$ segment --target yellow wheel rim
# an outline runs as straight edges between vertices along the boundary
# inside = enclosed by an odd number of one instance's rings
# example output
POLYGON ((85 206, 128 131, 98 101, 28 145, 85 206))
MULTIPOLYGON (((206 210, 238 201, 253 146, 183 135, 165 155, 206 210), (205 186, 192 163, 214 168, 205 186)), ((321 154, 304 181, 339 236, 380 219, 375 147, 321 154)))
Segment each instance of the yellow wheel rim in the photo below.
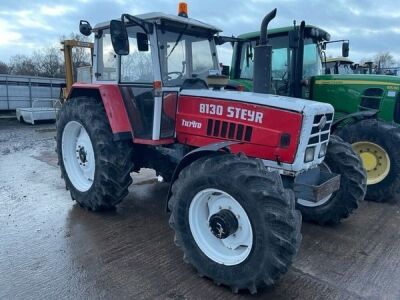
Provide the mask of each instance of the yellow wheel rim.
POLYGON ((385 150, 377 144, 365 141, 352 144, 354 151, 358 153, 362 160, 363 165, 367 172, 367 184, 370 185, 376 184, 384 180, 390 172, 391 164, 390 158, 385 150))

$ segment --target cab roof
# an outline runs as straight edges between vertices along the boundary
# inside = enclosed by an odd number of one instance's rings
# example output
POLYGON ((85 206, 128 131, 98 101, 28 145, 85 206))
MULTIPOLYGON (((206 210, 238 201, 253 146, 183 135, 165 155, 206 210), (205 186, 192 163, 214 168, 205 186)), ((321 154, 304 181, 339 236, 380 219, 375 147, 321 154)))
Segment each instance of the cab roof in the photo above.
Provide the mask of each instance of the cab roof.
POLYGON ((351 60, 347 58, 343 57, 337 57, 333 58, 327 58, 326 61, 327 63, 334 62, 339 62, 343 64, 351 64, 355 63, 351 60))
MULTIPOLYGON (((191 26, 193 28, 203 29, 211 32, 215 34, 222 31, 222 30, 218 28, 208 24, 192 18, 187 18, 176 15, 161 13, 163 12, 153 12, 151 13, 142 14, 134 16, 136 17, 149 22, 159 24, 163 21, 167 21, 169 22, 189 25, 189 30, 191 26)), ((106 28, 110 27, 110 21, 106 21, 95 25, 94 30, 95 31, 106 28)))
MULTIPOLYGON (((293 26, 289 26, 287 27, 282 27, 278 28, 268 29, 267 34, 273 36, 283 36, 287 35, 289 31, 293 30, 293 26)), ((251 32, 243 34, 238 36, 238 38, 245 39, 256 39, 260 37, 260 31, 253 31, 255 32, 251 32)), ((309 31, 309 32, 313 29, 319 30, 325 34, 330 37, 328 33, 324 30, 323 29, 316 26, 311 25, 307 25, 305 26, 306 32, 309 31)))

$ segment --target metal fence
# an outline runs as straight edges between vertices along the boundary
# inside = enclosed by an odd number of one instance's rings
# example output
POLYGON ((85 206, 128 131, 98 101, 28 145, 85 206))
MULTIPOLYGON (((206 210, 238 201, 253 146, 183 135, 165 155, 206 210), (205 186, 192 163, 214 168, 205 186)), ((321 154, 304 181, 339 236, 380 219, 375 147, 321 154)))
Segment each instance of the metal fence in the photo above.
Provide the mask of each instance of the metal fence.
POLYGON ((0 110, 14 110, 17 108, 26 108, 31 107, 34 100, 39 99, 59 98, 60 94, 60 90, 65 84, 65 80, 63 79, 40 77, 28 76, 6 75, 0 74, 0 110))

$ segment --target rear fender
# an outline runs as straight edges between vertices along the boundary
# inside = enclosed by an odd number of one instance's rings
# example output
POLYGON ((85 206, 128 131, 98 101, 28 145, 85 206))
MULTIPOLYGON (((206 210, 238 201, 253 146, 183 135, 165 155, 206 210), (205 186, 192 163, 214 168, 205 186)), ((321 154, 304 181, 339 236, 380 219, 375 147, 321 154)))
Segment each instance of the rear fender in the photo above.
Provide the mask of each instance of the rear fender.
POLYGON ((213 154, 222 150, 223 152, 227 153, 231 153, 229 146, 240 143, 242 142, 230 141, 226 141, 224 142, 220 142, 207 145, 196 149, 190 152, 183 157, 176 167, 170 183, 168 192, 166 200, 166 211, 169 212, 168 203, 172 193, 172 186, 175 181, 178 177, 180 173, 185 167, 189 165, 196 160, 202 157, 213 154))
POLYGON ((114 140, 128 139, 132 139, 133 132, 123 100, 118 85, 106 84, 78 84, 73 85, 67 99, 84 96, 91 97, 101 100, 105 109, 111 129, 114 135, 114 140))
POLYGON ((372 110, 359 111, 354 113, 348 114, 334 121, 331 127, 331 132, 335 132, 339 125, 340 125, 345 121, 351 119, 352 123, 354 123, 362 120, 367 119, 377 118, 378 112, 380 111, 371 109, 372 110))

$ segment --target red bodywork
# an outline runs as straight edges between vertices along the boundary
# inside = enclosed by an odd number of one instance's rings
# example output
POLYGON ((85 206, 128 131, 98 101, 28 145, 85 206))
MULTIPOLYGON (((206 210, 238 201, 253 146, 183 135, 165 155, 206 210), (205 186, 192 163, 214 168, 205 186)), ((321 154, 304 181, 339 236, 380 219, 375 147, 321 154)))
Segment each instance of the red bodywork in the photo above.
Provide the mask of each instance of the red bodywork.
POLYGON ((243 152, 249 156, 288 163, 292 163, 294 161, 298 145, 302 122, 302 114, 254 104, 226 100, 188 96, 179 96, 178 110, 176 120, 176 135, 179 143, 192 145, 198 147, 224 140, 242 140, 243 144, 231 145, 232 152, 243 152), (282 134, 290 135, 290 141, 289 145, 285 147, 280 147, 282 134), (262 116, 262 120, 252 120, 252 117, 257 114, 262 116), (239 126, 243 125, 242 134, 238 136, 239 126), (233 138, 229 138, 229 130, 232 126, 233 138), (246 130, 251 134, 246 139, 246 130), (208 106, 208 113, 204 109, 204 105, 208 106), (228 128, 223 131, 223 127, 228 128))
MULTIPOLYGON (((163 105, 163 115, 172 121, 176 118, 176 138, 179 143, 196 147, 200 147, 225 140, 241 141, 242 143, 230 146, 234 153, 242 152, 249 156, 286 163, 293 163, 297 151, 302 123, 302 114, 256 104, 213 98, 180 95, 176 109, 176 113, 173 105, 163 105)), ((88 90, 99 90, 113 133, 132 132, 134 137, 134 132, 118 85, 106 84, 74 84, 70 92, 79 95, 79 89, 88 90)), ((172 137, 158 140, 144 139, 134 139, 133 142, 140 144, 156 145, 169 144, 176 142, 172 137)))
POLYGON ((87 84, 75 83, 71 88, 69 97, 75 93, 79 94, 80 93, 79 89, 88 90, 95 90, 99 91, 101 97, 108 117, 111 129, 114 134, 126 132, 131 132, 132 128, 125 107, 118 85, 112 84, 87 84))

